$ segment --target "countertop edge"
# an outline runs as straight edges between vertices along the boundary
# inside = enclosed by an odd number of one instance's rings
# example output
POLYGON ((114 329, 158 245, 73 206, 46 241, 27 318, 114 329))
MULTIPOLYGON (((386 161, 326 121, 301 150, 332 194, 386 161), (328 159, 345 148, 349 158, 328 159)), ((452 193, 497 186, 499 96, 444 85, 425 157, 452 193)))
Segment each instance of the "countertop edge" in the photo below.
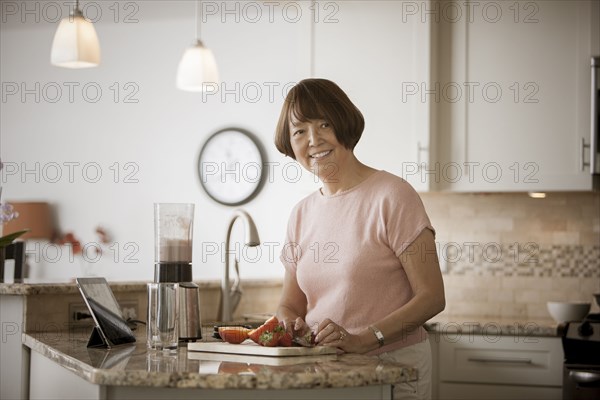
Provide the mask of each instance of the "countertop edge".
POLYGON ((34 351, 46 357, 66 369, 89 382, 99 384, 96 379, 96 368, 90 366, 53 348, 53 347, 38 340, 26 333, 22 333, 22 343, 33 351, 34 351))
MULTIPOLYGON (((352 354, 339 355, 337 360, 321 363, 317 361, 316 365, 324 370, 320 372, 275 370, 267 366, 260 368, 253 376, 233 373, 220 374, 200 374, 192 372, 162 372, 146 371, 141 369, 128 371, 96 368, 57 349, 50 343, 46 343, 35 338, 35 333, 24 333, 21 338, 24 345, 92 384, 111 386, 126 386, 201 389, 253 389, 266 390, 328 388, 342 388, 390 384, 417 380, 418 371, 414 368, 377 360, 377 365, 368 366, 377 357, 352 354), (344 368, 336 370, 335 365, 341 361, 351 364, 352 369, 344 368)), ((86 346, 83 341, 77 340, 73 346, 86 346)), ((187 358, 187 350, 183 350, 182 354, 187 358)), ((138 353, 143 344, 139 343, 137 349, 138 353)), ((57 342, 64 342, 65 339, 57 339, 57 342)))

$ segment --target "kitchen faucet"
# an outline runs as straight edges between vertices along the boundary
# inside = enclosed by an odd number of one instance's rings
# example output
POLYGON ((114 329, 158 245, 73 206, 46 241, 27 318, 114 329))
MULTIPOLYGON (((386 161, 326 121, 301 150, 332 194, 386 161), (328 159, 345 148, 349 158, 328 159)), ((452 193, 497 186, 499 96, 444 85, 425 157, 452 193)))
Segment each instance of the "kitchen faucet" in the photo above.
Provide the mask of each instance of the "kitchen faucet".
POLYGON ((232 311, 229 275, 229 245, 232 229, 236 220, 241 217, 244 221, 245 225, 245 245, 252 247, 260 245, 260 241, 256 226, 249 214, 241 209, 237 209, 229 222, 227 232, 225 244, 225 255, 224 272, 221 287, 221 301, 218 319, 222 322, 230 322, 232 318, 232 311))

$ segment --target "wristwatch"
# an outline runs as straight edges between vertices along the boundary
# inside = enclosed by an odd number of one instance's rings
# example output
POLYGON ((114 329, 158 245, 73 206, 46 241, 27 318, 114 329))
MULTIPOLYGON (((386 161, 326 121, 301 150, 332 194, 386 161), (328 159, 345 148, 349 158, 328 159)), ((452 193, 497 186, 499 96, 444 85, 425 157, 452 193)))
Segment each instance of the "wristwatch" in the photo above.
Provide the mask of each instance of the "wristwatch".
POLYGON ((384 344, 384 336, 382 332, 376 327, 372 325, 368 328, 372 330, 379 344, 379 347, 382 347, 384 344))

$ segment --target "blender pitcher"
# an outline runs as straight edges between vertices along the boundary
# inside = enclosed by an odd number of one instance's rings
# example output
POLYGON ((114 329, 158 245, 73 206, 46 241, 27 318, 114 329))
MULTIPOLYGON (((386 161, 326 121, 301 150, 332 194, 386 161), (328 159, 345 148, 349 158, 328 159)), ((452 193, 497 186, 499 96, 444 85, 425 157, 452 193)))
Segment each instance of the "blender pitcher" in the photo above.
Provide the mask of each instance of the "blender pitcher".
POLYGON ((194 205, 185 203, 155 203, 154 207, 155 225, 155 262, 154 281, 158 283, 163 282, 171 282, 178 283, 179 329, 179 341, 194 341, 201 338, 201 325, 199 295, 199 287, 192 280, 192 253, 193 231, 194 205))

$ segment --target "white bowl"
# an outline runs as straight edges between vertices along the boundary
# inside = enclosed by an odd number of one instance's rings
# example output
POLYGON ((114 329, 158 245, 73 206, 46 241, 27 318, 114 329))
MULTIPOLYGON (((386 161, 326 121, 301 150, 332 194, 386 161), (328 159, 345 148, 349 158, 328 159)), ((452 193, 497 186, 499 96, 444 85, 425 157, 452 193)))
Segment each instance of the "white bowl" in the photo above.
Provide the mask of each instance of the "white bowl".
POLYGON ((560 323, 566 322, 581 321, 587 316, 591 307, 591 302, 548 302, 547 307, 550 314, 554 320, 560 323))

